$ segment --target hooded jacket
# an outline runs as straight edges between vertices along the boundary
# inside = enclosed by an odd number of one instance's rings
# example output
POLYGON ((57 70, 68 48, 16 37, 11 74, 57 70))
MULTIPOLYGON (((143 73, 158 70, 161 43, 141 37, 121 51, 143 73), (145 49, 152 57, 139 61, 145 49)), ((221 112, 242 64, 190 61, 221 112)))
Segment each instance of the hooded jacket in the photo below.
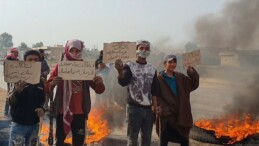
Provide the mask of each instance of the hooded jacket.
MULTIPOLYGON (((176 85, 177 95, 173 92, 166 81, 165 77, 161 74, 165 71, 159 73, 158 78, 158 96, 157 101, 159 106, 160 105, 162 109, 162 112, 160 116, 161 120, 161 131, 163 132, 166 124, 171 126, 172 128, 176 130, 184 137, 188 139, 190 130, 191 129, 193 124, 193 120, 191 111, 190 98, 190 92, 198 88, 199 84, 199 75, 193 67, 194 72, 192 74, 188 72, 187 71, 188 76, 185 75, 179 72, 174 72, 174 74, 176 81, 176 85)), ((159 133, 159 125, 158 118, 156 118, 156 128, 158 135, 159 133)))

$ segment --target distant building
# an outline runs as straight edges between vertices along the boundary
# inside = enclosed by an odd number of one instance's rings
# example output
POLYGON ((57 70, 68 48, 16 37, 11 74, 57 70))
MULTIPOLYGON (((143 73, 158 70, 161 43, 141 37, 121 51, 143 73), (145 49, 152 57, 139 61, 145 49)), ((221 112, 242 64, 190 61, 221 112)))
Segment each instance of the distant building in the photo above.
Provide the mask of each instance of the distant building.
POLYGON ((45 58, 48 60, 50 60, 50 59, 59 57, 64 49, 63 45, 56 45, 52 46, 45 46, 33 48, 31 49, 36 50, 40 50, 40 49, 44 50, 45 54, 45 58), (57 54, 58 52, 58 56, 57 54))
POLYGON ((235 50, 231 51, 222 51, 219 53, 220 59, 221 63, 220 61, 221 66, 240 66, 239 55, 238 56, 237 51, 233 51, 235 50))
POLYGON ((259 50, 227 50, 229 51, 223 50, 225 51, 220 51, 219 55, 220 57, 222 67, 223 66, 236 66, 247 67, 258 66, 259 60, 259 50))

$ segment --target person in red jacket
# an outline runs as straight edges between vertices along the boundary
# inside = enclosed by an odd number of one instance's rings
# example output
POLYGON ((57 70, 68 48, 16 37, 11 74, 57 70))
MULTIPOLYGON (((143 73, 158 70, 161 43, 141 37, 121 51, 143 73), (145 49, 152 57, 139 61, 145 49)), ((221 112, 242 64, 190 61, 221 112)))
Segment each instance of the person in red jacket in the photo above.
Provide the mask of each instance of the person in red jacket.
MULTIPOLYGON (((63 146, 67 134, 71 131, 72 133, 72 145, 77 146, 81 146, 84 144, 86 131, 85 128, 87 118, 91 108, 90 87, 98 94, 104 93, 105 87, 101 77, 97 76, 92 79, 94 80, 64 80, 58 76, 58 65, 56 65, 49 78, 46 84, 47 89, 49 89, 50 95, 52 94, 54 87, 58 86, 57 87, 54 102, 54 114, 56 117, 56 146, 63 146)), ((84 43, 79 40, 74 39, 67 41, 64 51, 63 61, 82 61, 82 52, 84 47, 84 43)))
MULTIPOLYGON (((5 58, 5 60, 11 60, 16 61, 20 60, 18 58, 19 53, 17 49, 18 48, 11 48, 10 50, 10 54, 8 54, 5 58)), ((8 97, 6 97, 5 107, 4 114, 6 117, 9 117, 10 113, 9 111, 10 111, 9 101, 8 97)), ((8 94, 12 89, 13 91, 14 84, 12 83, 7 83, 7 94, 8 96, 8 94)))

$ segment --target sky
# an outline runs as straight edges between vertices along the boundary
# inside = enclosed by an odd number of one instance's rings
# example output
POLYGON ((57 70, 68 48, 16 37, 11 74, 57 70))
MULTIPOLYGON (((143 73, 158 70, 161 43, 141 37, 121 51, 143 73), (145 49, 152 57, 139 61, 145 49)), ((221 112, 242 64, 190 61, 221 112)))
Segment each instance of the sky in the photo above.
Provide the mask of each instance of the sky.
POLYGON ((192 41, 190 37, 196 20, 201 16, 209 14, 215 14, 220 13, 224 6, 229 0, 0 0, 0 33, 6 32, 12 35, 14 46, 19 46, 21 42, 25 42, 28 46, 41 41, 46 45, 54 45, 59 44, 64 45, 67 40, 76 38, 85 41, 86 47, 91 48, 98 45, 98 49, 102 49, 103 43, 122 41, 135 41, 140 39, 144 39, 148 40, 152 43, 156 42, 164 38, 169 38, 171 44, 182 43, 192 41))

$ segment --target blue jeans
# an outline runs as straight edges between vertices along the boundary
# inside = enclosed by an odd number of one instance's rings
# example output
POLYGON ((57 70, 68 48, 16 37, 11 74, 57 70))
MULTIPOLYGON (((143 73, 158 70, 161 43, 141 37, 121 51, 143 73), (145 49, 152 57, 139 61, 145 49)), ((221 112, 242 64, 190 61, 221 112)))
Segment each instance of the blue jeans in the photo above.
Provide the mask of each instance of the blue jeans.
POLYGON ((9 146, 36 146, 37 142, 39 127, 39 123, 32 125, 23 125, 13 122, 12 121, 10 132, 9 146))
POLYGON ((137 146, 138 140, 139 131, 141 135, 141 139, 140 146, 150 146, 151 142, 152 131, 153 123, 153 114, 151 108, 141 107, 139 107, 132 105, 127 104, 126 114, 128 126, 127 130, 128 142, 127 146, 137 146))

